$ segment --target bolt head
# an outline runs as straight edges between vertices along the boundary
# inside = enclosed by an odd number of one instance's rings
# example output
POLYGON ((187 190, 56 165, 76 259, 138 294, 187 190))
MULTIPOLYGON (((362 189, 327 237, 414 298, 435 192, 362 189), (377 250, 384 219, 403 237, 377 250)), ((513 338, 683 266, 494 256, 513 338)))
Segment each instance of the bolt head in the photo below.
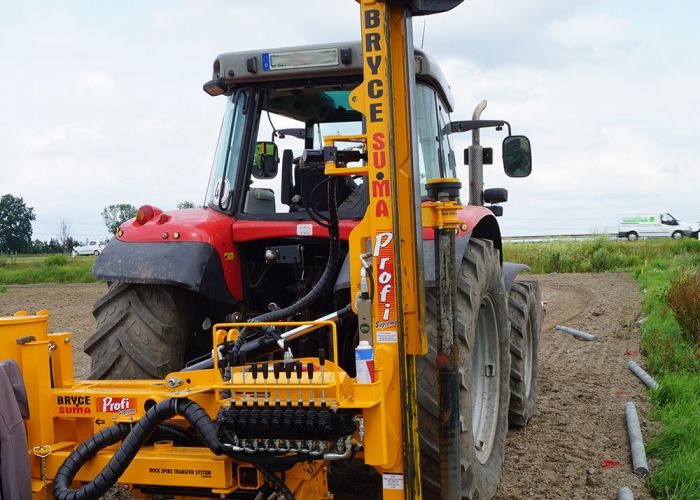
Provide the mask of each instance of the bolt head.
POLYGON ((175 377, 169 377, 166 382, 167 387, 172 389, 182 385, 183 382, 182 379, 175 377))

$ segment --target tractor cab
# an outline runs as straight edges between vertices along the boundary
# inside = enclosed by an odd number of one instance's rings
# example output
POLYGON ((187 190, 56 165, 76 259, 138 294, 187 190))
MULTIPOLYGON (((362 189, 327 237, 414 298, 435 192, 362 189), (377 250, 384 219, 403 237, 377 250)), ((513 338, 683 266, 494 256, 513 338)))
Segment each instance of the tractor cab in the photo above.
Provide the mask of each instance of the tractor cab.
MULTIPOLYGON (((304 150, 321 150, 329 138, 341 136, 350 138, 333 143, 345 160, 343 164, 348 167, 363 164, 366 145, 351 138, 366 132, 363 116, 350 105, 350 93, 362 81, 361 48, 359 43, 277 49, 268 51, 230 53, 219 56, 214 63, 214 78, 203 87, 211 95, 226 95, 227 102, 206 197, 207 207, 231 215, 237 219, 288 220, 312 220, 323 223, 328 209, 327 190, 329 177, 324 171, 324 162, 304 158, 304 150)), ((421 190, 425 196, 425 183, 431 178, 455 176, 455 158, 446 129, 453 103, 451 93, 437 65, 424 52, 416 51, 417 104, 421 190)), ((361 219, 368 203, 367 190, 360 176, 343 176, 336 188, 340 219, 361 219)))

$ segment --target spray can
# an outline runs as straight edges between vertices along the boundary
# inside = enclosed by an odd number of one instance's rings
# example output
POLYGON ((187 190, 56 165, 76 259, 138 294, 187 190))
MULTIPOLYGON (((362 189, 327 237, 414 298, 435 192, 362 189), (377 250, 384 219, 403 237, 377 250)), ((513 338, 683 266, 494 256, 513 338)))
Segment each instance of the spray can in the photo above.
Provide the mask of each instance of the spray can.
POLYGON ((374 353, 373 346, 366 340, 361 340, 355 350, 356 370, 356 379, 358 384, 369 384, 375 382, 374 363, 374 353))

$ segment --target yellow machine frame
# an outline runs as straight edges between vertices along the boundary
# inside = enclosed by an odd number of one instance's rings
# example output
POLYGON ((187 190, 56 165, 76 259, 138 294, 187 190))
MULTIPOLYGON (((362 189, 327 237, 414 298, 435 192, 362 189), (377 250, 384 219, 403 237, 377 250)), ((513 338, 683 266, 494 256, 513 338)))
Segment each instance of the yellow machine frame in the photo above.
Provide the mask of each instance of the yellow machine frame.
MULTIPOLYGON (((456 217, 456 202, 432 202, 421 205, 416 195, 411 143, 410 98, 412 73, 410 16, 400 1, 360 0, 365 80, 351 93, 350 104, 366 117, 366 134, 327 138, 327 146, 341 140, 364 143, 368 158, 366 164, 355 168, 328 162, 325 173, 333 175, 364 175, 370 187, 370 202, 365 216, 350 234, 351 292, 358 293, 361 285, 361 257, 370 247, 377 298, 373 303, 371 334, 375 351, 376 382, 360 385, 338 366, 336 325, 331 321, 287 322, 275 326, 309 325, 314 329, 325 328, 332 334, 335 358, 330 362, 322 384, 317 372, 311 380, 293 378, 290 387, 303 392, 303 400, 318 399, 322 390, 327 391, 329 407, 360 409, 363 429, 354 436, 354 444, 363 446, 362 459, 383 474, 383 499, 413 499, 421 497, 414 358, 427 352, 422 279, 418 259, 421 227, 454 227, 461 222, 456 217)), ((171 373, 163 380, 74 380, 72 358, 73 346, 70 333, 48 333, 48 313, 42 310, 33 316, 21 311, 15 317, 0 319, 0 358, 17 360, 24 376, 30 408, 27 430, 34 498, 43 498, 49 493, 52 477, 76 445, 113 423, 137 421, 151 404, 171 398, 187 398, 199 403, 213 418, 221 408, 253 391, 287 390, 288 384, 252 384, 244 378, 241 366, 234 369, 230 381, 224 381, 217 365, 213 369, 171 373)), ((206 488, 221 496, 239 489, 257 489, 264 483, 261 475, 251 467, 203 448, 184 448, 165 442, 143 447, 121 478, 123 485, 161 485, 206 488)), ((320 460, 297 464, 285 474, 285 482, 297 498, 332 498, 327 484, 327 463, 320 460)), ((99 452, 78 474, 75 481, 88 481, 95 477, 113 455, 114 447, 99 452)), ((214 351, 225 340, 233 340, 245 323, 218 324, 213 327, 214 351)))

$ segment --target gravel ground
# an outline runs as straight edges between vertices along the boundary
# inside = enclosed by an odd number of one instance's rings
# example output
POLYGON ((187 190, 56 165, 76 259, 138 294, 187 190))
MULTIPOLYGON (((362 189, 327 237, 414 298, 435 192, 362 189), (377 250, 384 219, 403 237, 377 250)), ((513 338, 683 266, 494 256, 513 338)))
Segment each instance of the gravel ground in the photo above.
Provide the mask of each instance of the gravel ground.
MULTIPOLYGON (((623 410, 624 403, 629 400, 636 402, 642 421, 642 429, 647 441, 656 429, 644 419, 650 408, 644 386, 626 369, 626 362, 631 356, 639 361, 639 339, 634 323, 641 309, 641 295, 636 284, 627 274, 573 274, 536 276, 541 285, 546 312, 540 348, 538 400, 535 416, 528 428, 511 431, 508 437, 503 477, 497 498, 504 499, 540 498, 545 499, 582 499, 613 498, 621 485, 630 485, 638 499, 650 498, 641 481, 632 474, 623 410), (590 332, 600 337, 598 342, 582 342, 552 329, 558 323, 590 332), (605 459, 619 462, 620 466, 602 467, 605 459)), ((106 290, 106 285, 60 285, 10 286, 6 293, 0 294, 0 315, 9 315, 20 309, 27 309, 31 312, 46 308, 50 310, 50 331, 72 331, 74 335, 74 359, 77 378, 85 377, 89 369, 89 358, 82 353, 82 344, 94 329, 91 306, 106 290)))

